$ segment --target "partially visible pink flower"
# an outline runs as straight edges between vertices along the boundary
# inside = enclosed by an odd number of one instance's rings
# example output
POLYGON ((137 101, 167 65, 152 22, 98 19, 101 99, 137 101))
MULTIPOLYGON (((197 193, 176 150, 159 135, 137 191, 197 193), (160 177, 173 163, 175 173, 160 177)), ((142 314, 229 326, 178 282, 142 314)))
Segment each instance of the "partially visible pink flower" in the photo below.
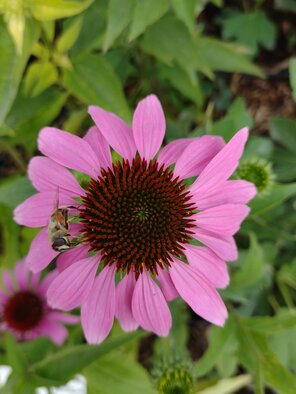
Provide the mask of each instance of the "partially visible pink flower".
POLYGON ((52 283, 47 293, 49 302, 53 307, 68 310, 81 305, 82 324, 88 343, 99 343, 110 333, 115 315, 125 331, 131 331, 139 326, 163 336, 168 335, 171 325, 171 315, 167 302, 180 295, 197 314, 217 325, 223 325, 227 316, 227 310, 216 288, 225 288, 230 281, 225 261, 237 260, 237 249, 233 236, 250 210, 245 204, 257 193, 254 185, 245 181, 228 179, 236 169, 248 136, 246 127, 239 131, 226 145, 221 137, 207 136, 177 140, 170 143, 159 152, 165 133, 165 119, 161 105, 156 96, 150 95, 139 103, 134 114, 132 128, 115 115, 95 106, 89 107, 89 112, 96 125, 90 129, 83 139, 69 133, 53 128, 45 128, 39 133, 38 148, 46 157, 34 157, 29 164, 29 176, 38 193, 23 202, 15 211, 15 219, 19 224, 36 227, 44 227, 33 242, 29 253, 28 264, 35 273, 46 267, 57 254, 51 247, 47 235, 46 227, 54 205, 54 197, 59 189, 60 207, 76 206, 79 220, 72 224, 70 231, 73 235, 80 233, 84 239, 84 244, 58 256, 59 274, 52 283), (67 168, 82 172, 91 177, 84 190, 67 168), (122 161, 112 164, 110 146, 122 156, 122 161), (192 176, 196 179, 189 188, 185 180, 192 176), (119 283, 115 286, 115 276, 118 272, 119 283), (199 241, 202 245, 197 247, 192 241, 199 241), (99 263, 101 270, 97 276, 99 263))
POLYGON ((40 279, 40 274, 32 274, 27 267, 23 260, 17 263, 13 273, 8 271, 3 271, 3 281, 4 287, 0 291, 0 316, 1 320, 0 327, 0 331, 9 331, 19 340, 31 340, 41 336, 49 337, 55 344, 62 344, 68 336, 68 331, 63 324, 74 324, 79 322, 79 318, 73 315, 67 314, 53 309, 47 304, 46 297, 46 293, 49 286, 58 273, 55 271, 50 272, 42 282, 40 279))

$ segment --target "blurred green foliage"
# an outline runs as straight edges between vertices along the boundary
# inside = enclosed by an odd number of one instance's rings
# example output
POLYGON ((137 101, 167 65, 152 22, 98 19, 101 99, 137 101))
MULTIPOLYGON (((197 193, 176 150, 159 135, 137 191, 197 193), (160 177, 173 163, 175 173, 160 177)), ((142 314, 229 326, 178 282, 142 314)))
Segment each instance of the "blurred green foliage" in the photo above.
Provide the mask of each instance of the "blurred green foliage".
MULTIPOLYGON (((268 127, 258 131, 255 115, 251 113, 246 95, 232 95, 230 80, 234 73, 245 74, 257 80, 269 76, 267 67, 261 68, 262 58, 275 53, 280 32, 274 16, 295 12, 295 1, 279 0, 270 5, 263 1, 236 2, 219 0, 42 0, 0 0, 0 161, 1 165, 0 182, 0 271, 11 266, 27 252, 36 230, 19 228, 12 220, 12 209, 34 192, 25 174, 28 160, 36 153, 36 136, 43 126, 52 125, 82 136, 91 123, 87 113, 87 105, 96 104, 130 121, 133 107, 140 98, 152 92, 158 95, 165 109, 167 121, 167 140, 206 133, 220 135, 229 140, 238 129, 247 125, 252 131, 243 159, 263 159, 270 163, 276 179, 268 190, 250 203, 252 210, 237 237, 240 253, 239 260, 229 266, 231 273, 231 285, 221 292, 231 314, 224 328, 207 327, 207 348, 195 365, 196 385, 193 393, 221 394, 235 392, 246 385, 255 394, 264 393, 267 386, 280 394, 296 393, 296 259, 295 227, 296 219, 296 120, 273 111, 264 115, 268 127)), ((98 347, 83 345, 81 328, 72 328, 69 341, 63 348, 57 348, 46 340, 39 339, 30 343, 17 343, 8 335, 3 337, 0 346, 1 362, 10 364, 14 370, 1 393, 30 394, 39 386, 61 385, 79 371, 86 377, 90 394, 156 393, 148 373, 138 361, 140 332, 123 335, 116 325, 109 340, 98 347)), ((176 351, 187 356, 194 353, 192 342, 192 324, 197 323, 183 302, 176 300, 170 304, 174 324, 169 338, 154 338, 147 342, 155 358, 176 351)), ((296 40, 295 30, 290 32, 287 47, 288 65, 284 68, 292 97, 296 100, 296 62, 289 52, 296 40)), ((151 356, 146 365, 154 363, 151 356)))

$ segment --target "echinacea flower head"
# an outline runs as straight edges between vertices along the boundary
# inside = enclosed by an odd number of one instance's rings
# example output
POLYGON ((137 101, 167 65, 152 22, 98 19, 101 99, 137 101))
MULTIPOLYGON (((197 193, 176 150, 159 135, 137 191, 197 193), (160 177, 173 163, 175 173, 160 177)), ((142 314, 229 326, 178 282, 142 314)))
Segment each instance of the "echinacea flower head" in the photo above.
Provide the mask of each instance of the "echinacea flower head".
POLYGON ((254 185, 244 180, 228 180, 237 167, 248 136, 248 129, 241 129, 226 145, 221 137, 209 136, 181 139, 172 142, 160 150, 165 134, 165 117, 160 103, 156 96, 151 95, 139 102, 133 117, 132 128, 115 115, 95 106, 89 107, 89 112, 95 123, 83 138, 54 128, 45 128, 39 133, 38 148, 46 157, 34 157, 29 164, 29 177, 38 192, 15 209, 15 219, 19 224, 43 228, 32 243, 27 262, 34 273, 42 270, 57 256, 59 274, 50 286, 47 293, 49 304, 53 307, 66 310, 81 306, 82 324, 86 338, 91 343, 100 343, 110 332, 115 315, 125 331, 131 331, 140 326, 159 335, 168 335, 171 325, 171 315, 167 302, 180 295, 195 312, 214 324, 223 325, 227 316, 227 310, 216 288, 225 288, 229 282, 226 262, 237 259, 237 251, 233 236, 250 210, 245 204, 257 193, 254 185), (54 207, 57 190, 59 191, 59 207, 70 207, 69 238, 81 238, 83 243, 58 255, 49 242, 47 228, 54 207), (82 187, 69 169, 85 173, 89 178, 82 187), (114 149, 123 159, 112 164, 110 147, 114 149), (191 177, 195 179, 191 186, 187 186, 185 180, 191 177))
POLYGON ((40 274, 32 274, 27 267, 23 259, 16 264, 14 272, 4 271, 2 280, 3 282, 3 287, 0 291, 0 316, 1 320, 0 327, 0 331, 9 331, 19 340, 31 340, 41 336, 49 337, 55 344, 62 344, 68 336, 68 331, 63 324, 74 324, 80 321, 78 317, 59 311, 53 309, 47 304, 46 297, 46 293, 49 286, 56 275, 56 271, 50 272, 44 280, 40 280, 40 274))

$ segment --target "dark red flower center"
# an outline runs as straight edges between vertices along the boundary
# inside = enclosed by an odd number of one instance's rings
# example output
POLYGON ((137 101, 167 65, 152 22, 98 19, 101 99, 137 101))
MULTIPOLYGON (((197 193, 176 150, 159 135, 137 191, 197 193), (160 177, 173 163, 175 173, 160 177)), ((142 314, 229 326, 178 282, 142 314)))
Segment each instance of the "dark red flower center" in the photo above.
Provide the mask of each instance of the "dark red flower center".
POLYGON ((137 157, 130 166, 128 161, 118 162, 112 169, 104 170, 99 178, 91 181, 86 190, 86 195, 83 199, 84 208, 80 212, 80 218, 84 227, 83 234, 91 246, 91 251, 100 251, 104 257, 105 264, 115 263, 119 271, 134 271, 137 277, 144 267, 152 273, 157 273, 157 267, 170 265, 170 254, 177 256, 183 256, 182 244, 187 243, 190 238, 190 228, 194 226, 191 217, 194 207, 190 201, 191 197, 188 192, 184 192, 186 185, 175 177, 169 168, 159 167, 157 162, 147 162, 137 157))
POLYGON ((32 292, 28 291, 19 291, 19 292, 10 297, 4 306, 3 315, 4 320, 10 328, 20 332, 25 332, 30 330, 36 327, 42 319, 44 310, 42 301, 38 295, 32 292))

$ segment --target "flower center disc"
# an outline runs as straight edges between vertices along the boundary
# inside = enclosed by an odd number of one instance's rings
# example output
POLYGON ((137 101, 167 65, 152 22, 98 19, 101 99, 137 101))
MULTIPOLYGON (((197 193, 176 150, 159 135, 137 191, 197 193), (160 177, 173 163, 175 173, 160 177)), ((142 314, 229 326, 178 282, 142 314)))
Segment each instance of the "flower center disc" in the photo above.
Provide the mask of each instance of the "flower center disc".
POLYGON ((41 320, 43 316, 43 307, 42 300, 35 294, 31 292, 27 291, 20 291, 12 296, 7 302, 4 308, 4 319, 9 326, 13 329, 23 332, 30 330, 34 328, 38 325, 41 320))
POLYGON ((131 166, 127 161, 119 162, 112 169, 102 170, 102 175, 96 180, 92 180, 86 189, 86 195, 83 199, 84 207, 80 212, 80 218, 84 228, 83 232, 93 251, 100 251, 104 257, 105 264, 116 263, 118 271, 134 271, 137 277, 144 267, 152 273, 157 273, 157 265, 162 266, 170 265, 170 254, 177 256, 183 256, 181 244, 190 241, 190 228, 194 226, 190 217, 193 213, 194 206, 190 201, 190 194, 184 191, 186 184, 173 177, 173 173, 169 168, 159 167, 157 162, 147 162, 139 158, 134 159, 131 166))

